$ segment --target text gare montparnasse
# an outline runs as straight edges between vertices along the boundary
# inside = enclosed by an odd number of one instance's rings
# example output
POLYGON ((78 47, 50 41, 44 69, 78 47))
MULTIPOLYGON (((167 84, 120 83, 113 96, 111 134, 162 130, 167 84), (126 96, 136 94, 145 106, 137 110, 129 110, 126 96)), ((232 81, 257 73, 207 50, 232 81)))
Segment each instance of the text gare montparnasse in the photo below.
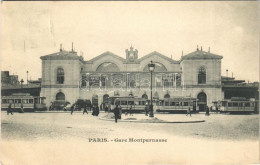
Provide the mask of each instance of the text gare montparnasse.
POLYGON ((117 138, 113 139, 103 138, 89 138, 89 142, 116 142, 120 143, 125 142, 134 142, 145 143, 149 142, 147 143, 152 142, 167 142, 167 139, 150 139, 146 138, 148 139, 144 138, 127 138, 123 139, 117 138))

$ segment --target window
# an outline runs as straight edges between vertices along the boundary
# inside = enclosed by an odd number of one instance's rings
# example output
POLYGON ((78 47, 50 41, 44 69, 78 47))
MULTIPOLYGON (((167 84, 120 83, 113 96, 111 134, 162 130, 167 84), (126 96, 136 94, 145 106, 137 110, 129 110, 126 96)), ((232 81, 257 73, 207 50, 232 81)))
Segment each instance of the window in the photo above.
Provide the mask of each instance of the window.
POLYGON ((22 102, 23 103, 25 104, 28 103, 28 99, 23 99, 22 102))
POLYGON ((32 104, 33 103, 33 99, 29 99, 29 103, 32 104))
POLYGON ((8 99, 8 103, 13 103, 15 101, 12 99, 8 99))
POLYGON ((246 102, 245 105, 245 107, 250 107, 250 102, 246 102))
POLYGON ((134 105, 134 101, 128 101, 128 105, 134 105))
POLYGON ((21 103, 21 99, 15 99, 15 103, 21 103))
POLYGON ((61 92, 60 92, 56 94, 56 100, 65 100, 65 95, 61 92))
POLYGON ((7 99, 2 99, 2 103, 7 103, 7 99))
POLYGON ((206 69, 203 67, 202 66, 199 70, 198 77, 198 84, 206 84, 206 69))
POLYGON ((121 105, 127 105, 127 101, 121 101, 121 105))
POLYGON ((170 102, 169 101, 165 101, 165 106, 169 106, 170 104, 169 105, 170 102))
POLYGON ((226 106, 226 102, 222 102, 222 106, 226 106))
POLYGON ((232 103, 228 103, 228 107, 232 107, 232 103))
POLYGON ((188 102, 184 102, 184 106, 188 106, 188 102))
POLYGON ((58 68, 57 71, 57 83, 59 84, 63 84, 64 82, 64 70, 62 68, 58 68))
POLYGON ((238 107, 238 103, 233 103, 233 107, 238 107))
POLYGON ((170 102, 170 106, 175 106, 175 102, 170 102))

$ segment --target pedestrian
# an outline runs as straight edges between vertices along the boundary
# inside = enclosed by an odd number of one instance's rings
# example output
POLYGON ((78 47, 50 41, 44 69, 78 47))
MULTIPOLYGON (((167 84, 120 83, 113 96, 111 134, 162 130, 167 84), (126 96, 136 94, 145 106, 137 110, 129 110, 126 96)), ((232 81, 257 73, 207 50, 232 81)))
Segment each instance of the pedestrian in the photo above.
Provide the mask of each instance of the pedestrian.
POLYGON ((117 104, 116 107, 115 106, 114 111, 115 123, 117 123, 117 120, 119 116, 120 111, 119 110, 119 106, 117 104))
POLYGON ((209 112, 209 108, 210 107, 206 106, 206 112, 205 116, 209 116, 210 115, 209 112))
POLYGON ((106 104, 105 111, 106 112, 108 112, 108 106, 106 104))
POLYGON ((148 104, 146 104, 145 107, 145 115, 148 116, 149 108, 148 104))
POLYGON ((132 104, 129 109, 129 112, 130 116, 133 116, 132 111, 132 104))
POLYGON ((83 116, 85 112, 86 113, 88 114, 87 109, 87 105, 84 106, 83 116))
POLYGON ((100 115, 99 114, 99 107, 97 105, 96 110, 96 116, 100 115))
POLYGON ((92 111, 92 115, 95 116, 96 114, 96 106, 94 104, 92 111))
POLYGON ((24 113, 23 103, 21 103, 21 106, 20 113, 24 113))
POLYGON ((73 104, 71 108, 71 116, 73 114, 75 106, 75 104, 73 104))
POLYGON ((121 119, 122 112, 122 108, 119 104, 118 108, 119 106, 119 112, 118 119, 121 119))
POLYGON ((8 116, 9 114, 10 113, 13 115, 11 107, 11 102, 8 107, 7 114, 8 116))
POLYGON ((191 111, 190 107, 188 107, 186 116, 190 115, 191 118, 191 111))
POLYGON ((219 112, 218 107, 217 105, 216 107, 216 112, 218 113, 219 112))

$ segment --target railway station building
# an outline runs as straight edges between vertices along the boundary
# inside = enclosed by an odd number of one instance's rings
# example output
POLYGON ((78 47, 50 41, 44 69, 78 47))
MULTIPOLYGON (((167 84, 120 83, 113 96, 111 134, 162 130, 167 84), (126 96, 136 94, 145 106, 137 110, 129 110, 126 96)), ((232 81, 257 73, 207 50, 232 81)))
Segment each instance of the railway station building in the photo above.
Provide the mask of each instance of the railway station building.
POLYGON ((40 57, 42 61, 42 71, 41 96, 46 97, 46 103, 49 107, 51 102, 57 100, 65 100, 74 103, 78 99, 88 99, 100 105, 105 102, 112 96, 132 96, 150 99, 151 93, 150 89, 151 81, 151 74, 148 69, 148 64, 152 61, 155 65, 155 69, 152 75, 153 100, 157 100, 166 98, 181 97, 192 97, 198 99, 198 106, 201 111, 205 105, 211 106, 213 102, 221 100, 225 97, 221 87, 221 61, 223 57, 198 48, 188 54, 183 55, 177 60, 172 59, 156 51, 150 53, 139 58, 138 50, 131 47, 125 50, 124 58, 108 51, 89 60, 85 60, 72 49, 71 51, 66 51, 61 48, 58 52, 40 57))

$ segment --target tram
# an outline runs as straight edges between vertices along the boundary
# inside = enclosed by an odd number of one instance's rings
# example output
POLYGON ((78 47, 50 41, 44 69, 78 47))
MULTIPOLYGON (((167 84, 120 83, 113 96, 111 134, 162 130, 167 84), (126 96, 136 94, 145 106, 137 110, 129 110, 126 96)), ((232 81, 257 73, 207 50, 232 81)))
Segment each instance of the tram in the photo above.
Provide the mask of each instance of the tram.
POLYGON ((32 96, 28 93, 13 93, 12 95, 8 96, 2 96, 1 101, 1 109, 3 110, 7 110, 10 103, 13 111, 19 111, 21 107, 21 104, 23 104, 24 111, 31 112, 37 110, 47 110, 45 102, 44 104, 45 97, 33 96, 32 96))
POLYGON ((188 97, 177 97, 173 98, 166 98, 162 100, 160 100, 155 104, 157 104, 156 109, 157 112, 186 112, 189 107, 191 111, 195 112, 197 108, 197 100, 196 98, 188 97))
POLYGON ((116 105, 120 105, 122 109, 122 112, 125 112, 129 110, 132 105, 132 112, 144 112, 146 104, 148 104, 147 100, 143 98, 141 98, 130 96, 123 97, 117 96, 113 96, 115 97, 109 97, 108 102, 108 106, 110 111, 113 111, 116 106, 116 105))
POLYGON ((233 97, 230 99, 226 99, 221 101, 220 108, 220 112, 252 112, 257 113, 259 112, 258 105, 259 101, 254 99, 247 99, 243 97, 233 97))

